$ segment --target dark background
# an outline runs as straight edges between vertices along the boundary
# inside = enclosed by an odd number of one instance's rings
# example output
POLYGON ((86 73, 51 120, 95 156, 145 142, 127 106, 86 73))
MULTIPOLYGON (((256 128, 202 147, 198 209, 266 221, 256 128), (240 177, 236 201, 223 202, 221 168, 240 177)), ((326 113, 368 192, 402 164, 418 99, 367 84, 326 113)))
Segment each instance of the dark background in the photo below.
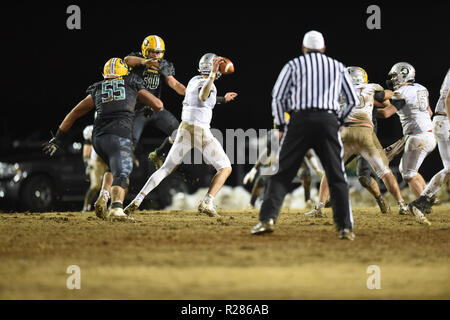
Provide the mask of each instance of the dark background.
MULTIPOLYGON (((91 84, 100 80, 104 63, 111 57, 123 57, 133 51, 138 51, 144 38, 152 33, 161 36, 166 44, 165 58, 174 63, 176 70, 176 78, 185 85, 196 72, 199 58, 206 52, 213 52, 230 58, 235 63, 236 73, 222 77, 216 84, 220 93, 235 91, 240 94, 235 102, 215 107, 212 127, 224 130, 228 128, 270 128, 272 124, 271 107, 271 90, 282 67, 290 59, 301 53, 301 42, 305 32, 314 29, 323 33, 328 55, 341 61, 346 65, 362 66, 367 72, 370 80, 384 86, 390 66, 400 61, 410 62, 416 68, 416 81, 428 88, 433 111, 439 95, 439 90, 447 70, 450 50, 448 35, 449 25, 448 19, 449 5, 444 2, 421 2, 417 5, 410 2, 387 3, 379 2, 332 3, 319 1, 311 2, 272 2, 264 4, 243 2, 134 2, 66 2, 32 3, 16 1, 3 9, 2 35, 3 51, 3 100, 0 127, 2 148, 10 141, 17 139, 32 139, 45 140, 50 138, 50 129, 54 132, 67 113, 85 96, 85 89, 91 84), (81 8, 81 30, 70 30, 66 28, 67 6, 75 4, 81 8), (369 30, 365 24, 370 15, 365 11, 371 3, 381 7, 381 30, 369 30)), ((384 147, 403 135, 396 114, 393 118, 379 121, 379 136, 384 147)), ((166 107, 180 119, 182 98, 166 86, 161 95, 166 107)), ((421 171, 427 180, 442 167, 437 149, 426 159, 421 171)), ((94 120, 93 112, 78 121, 72 130, 79 132, 94 120)), ((163 136, 157 129, 147 128, 143 136, 163 136)))

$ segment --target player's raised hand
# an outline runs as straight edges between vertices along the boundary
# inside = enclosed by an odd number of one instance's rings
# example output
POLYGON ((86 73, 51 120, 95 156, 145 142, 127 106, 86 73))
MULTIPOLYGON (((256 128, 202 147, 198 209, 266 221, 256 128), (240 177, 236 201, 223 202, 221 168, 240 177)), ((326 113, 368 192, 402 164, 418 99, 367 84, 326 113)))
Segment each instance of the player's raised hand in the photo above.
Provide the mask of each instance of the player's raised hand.
POLYGON ((225 98, 225 102, 227 103, 233 100, 237 97, 238 94, 234 92, 227 92, 224 97, 225 98))

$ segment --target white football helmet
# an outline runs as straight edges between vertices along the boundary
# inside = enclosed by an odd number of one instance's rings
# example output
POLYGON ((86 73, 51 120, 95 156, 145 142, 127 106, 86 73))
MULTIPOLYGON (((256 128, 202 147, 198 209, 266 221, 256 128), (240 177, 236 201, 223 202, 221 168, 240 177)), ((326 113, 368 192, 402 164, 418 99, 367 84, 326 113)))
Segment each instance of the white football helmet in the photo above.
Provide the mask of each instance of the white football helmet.
MULTIPOLYGON (((209 75, 212 69, 213 65, 213 59, 218 56, 217 55, 213 53, 205 53, 201 58, 199 62, 199 67, 198 71, 203 75, 209 75)), ((221 75, 220 71, 218 71, 216 75, 216 79, 218 79, 221 75)))
POLYGON ((391 69, 388 75, 390 76, 394 89, 398 89, 401 85, 407 82, 414 82, 415 80, 415 71, 414 67, 410 64, 406 62, 399 62, 394 65, 391 69))
POLYGON ((351 78, 354 85, 356 85, 363 84, 368 82, 368 76, 366 72, 363 68, 352 66, 346 68, 351 78))

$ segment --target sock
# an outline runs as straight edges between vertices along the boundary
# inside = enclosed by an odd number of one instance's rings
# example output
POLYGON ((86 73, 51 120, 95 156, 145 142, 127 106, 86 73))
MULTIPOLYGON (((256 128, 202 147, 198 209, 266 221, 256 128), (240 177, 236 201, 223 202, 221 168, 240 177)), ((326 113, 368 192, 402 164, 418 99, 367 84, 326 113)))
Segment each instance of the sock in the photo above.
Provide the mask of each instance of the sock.
POLYGON ((204 196, 203 201, 206 203, 210 203, 212 204, 214 199, 214 195, 213 197, 212 195, 208 193, 204 196))
POLYGON ((140 193, 135 197, 135 199, 133 201, 138 203, 140 205, 144 199, 146 197, 140 193))
POLYGON ((123 203, 119 201, 116 201, 112 203, 110 209, 121 208, 123 209, 123 203))
POLYGON ((110 199, 110 193, 106 190, 101 190, 100 195, 104 195, 108 198, 106 199, 110 199))

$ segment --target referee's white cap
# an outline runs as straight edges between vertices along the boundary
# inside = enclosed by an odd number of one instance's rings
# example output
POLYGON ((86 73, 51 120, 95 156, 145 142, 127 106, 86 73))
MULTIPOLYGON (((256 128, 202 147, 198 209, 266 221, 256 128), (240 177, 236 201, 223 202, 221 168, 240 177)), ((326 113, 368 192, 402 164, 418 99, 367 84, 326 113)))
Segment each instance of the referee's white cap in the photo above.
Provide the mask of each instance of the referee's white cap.
POLYGON ((308 32, 304 35, 303 42, 303 46, 306 48, 315 50, 319 50, 323 48, 324 48, 325 44, 323 36, 320 32, 313 30, 308 32))

